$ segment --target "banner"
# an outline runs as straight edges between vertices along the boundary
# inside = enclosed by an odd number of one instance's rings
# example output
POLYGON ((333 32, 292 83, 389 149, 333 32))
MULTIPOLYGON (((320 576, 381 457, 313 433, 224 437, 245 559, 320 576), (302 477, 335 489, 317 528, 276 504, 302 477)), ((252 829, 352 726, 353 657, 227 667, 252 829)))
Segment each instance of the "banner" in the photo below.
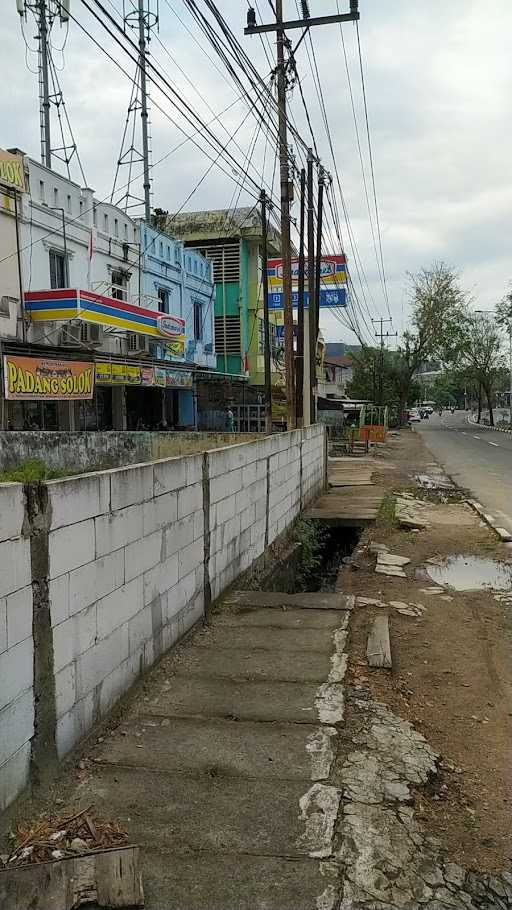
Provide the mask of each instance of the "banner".
POLYGON ((104 362, 96 364, 96 383, 101 384, 113 385, 111 384, 135 385, 147 387, 156 386, 163 388, 191 388, 193 384, 193 373, 188 371, 174 370, 158 366, 141 366, 129 364, 104 362))
POLYGON ((11 400, 43 401, 60 400, 89 400, 93 398, 95 371, 93 363, 50 359, 39 357, 29 357, 13 355, 3 355, 5 398, 11 400))
POLYGON ((23 156, 10 153, 0 148, 0 184, 17 190, 23 193, 26 191, 23 161, 23 156))
MULTIPOLYGON (((332 287, 332 289, 327 289, 321 288, 319 304, 320 308, 343 307, 347 306, 346 288, 342 287, 338 288, 332 287)), ((284 295, 281 291, 277 292, 269 292, 269 311, 277 310, 278 311, 283 309, 283 299, 284 295)), ((295 309, 298 305, 298 292, 292 290, 292 305, 295 309)), ((309 305, 309 294, 305 290, 304 299, 304 306, 306 310, 309 305)))
MULTIPOLYGON (((347 279, 346 274, 346 258, 344 254, 336 254, 338 255, 322 256, 320 262, 320 278, 322 287, 333 286, 340 286, 345 284, 347 279)), ((282 259, 267 259, 267 270, 269 286, 269 292, 278 291, 282 291, 282 259)), ((297 290, 298 284, 298 257, 292 260, 292 286, 293 290, 297 290)), ((308 264, 306 259, 305 266, 305 276, 306 282, 308 275, 308 264)))

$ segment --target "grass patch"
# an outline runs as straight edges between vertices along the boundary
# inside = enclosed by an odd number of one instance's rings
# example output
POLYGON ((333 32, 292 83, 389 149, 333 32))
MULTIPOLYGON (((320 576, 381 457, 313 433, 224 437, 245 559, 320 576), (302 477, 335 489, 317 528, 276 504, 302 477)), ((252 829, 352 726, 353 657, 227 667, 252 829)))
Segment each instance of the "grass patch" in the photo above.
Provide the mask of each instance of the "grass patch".
POLYGON ((68 476, 74 472, 61 469, 51 469, 40 459, 33 458, 22 461, 16 468, 0 472, 0 483, 11 482, 25 483, 43 481, 68 476))
POLYGON ((376 521, 376 526, 380 528, 391 529, 395 529, 399 527, 399 524, 395 514, 396 500, 396 496, 391 493, 386 493, 382 499, 379 508, 376 521))

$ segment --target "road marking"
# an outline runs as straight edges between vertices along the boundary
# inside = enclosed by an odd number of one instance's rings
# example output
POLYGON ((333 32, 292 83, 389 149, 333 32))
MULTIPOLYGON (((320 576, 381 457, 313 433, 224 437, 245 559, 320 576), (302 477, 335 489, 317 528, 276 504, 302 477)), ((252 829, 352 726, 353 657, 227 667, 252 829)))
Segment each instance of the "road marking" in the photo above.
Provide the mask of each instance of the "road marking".
POLYGON ((473 438, 480 439, 481 437, 477 435, 474 435, 473 438))
POLYGON ((464 431, 462 431, 462 435, 469 435, 464 431))
POLYGON ((495 447, 499 447, 499 444, 495 443, 496 442, 492 442, 488 440, 487 439, 488 444, 495 447))

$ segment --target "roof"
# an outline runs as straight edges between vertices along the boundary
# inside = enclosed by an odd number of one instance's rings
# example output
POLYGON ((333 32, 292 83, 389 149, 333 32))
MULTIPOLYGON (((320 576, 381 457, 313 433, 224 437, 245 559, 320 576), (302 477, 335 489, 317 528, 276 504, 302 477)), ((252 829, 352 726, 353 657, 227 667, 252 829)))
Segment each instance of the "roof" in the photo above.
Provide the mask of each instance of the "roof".
MULTIPOLYGON (((230 209, 210 210, 190 212, 183 212, 176 215, 169 214, 169 231, 175 236, 184 240, 199 239, 214 239, 239 236, 254 237, 261 237, 262 233, 261 215, 258 207, 253 206, 230 209)), ((268 241, 276 243, 280 239, 278 231, 269 224, 268 233, 268 241)))
POLYGON ((341 367, 349 367, 353 366, 353 360, 350 356, 344 355, 338 356, 326 356, 324 360, 325 363, 341 367))

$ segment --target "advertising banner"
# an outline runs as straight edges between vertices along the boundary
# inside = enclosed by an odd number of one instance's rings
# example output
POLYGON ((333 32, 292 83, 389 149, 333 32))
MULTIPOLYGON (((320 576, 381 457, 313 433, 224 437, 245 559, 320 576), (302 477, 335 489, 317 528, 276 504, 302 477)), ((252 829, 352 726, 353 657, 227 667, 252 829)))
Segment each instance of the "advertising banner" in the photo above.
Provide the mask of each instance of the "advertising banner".
POLYGON ((146 387, 157 386, 163 388, 191 388, 193 384, 193 372, 169 369, 165 367, 141 366, 129 364, 107 362, 107 363, 96 363, 96 383, 110 385, 114 384, 137 385, 146 387))
MULTIPOLYGON (((345 254, 322 256, 320 263, 320 277, 321 283, 319 304, 321 308, 340 307, 347 307, 346 280, 347 282, 346 259, 345 254)), ((267 260, 267 270, 269 290, 269 310, 279 310, 283 308, 282 267, 282 258, 267 260)), ((298 307, 298 259, 292 259, 292 307, 298 307)), ((305 293, 305 306, 307 309, 309 302, 309 296, 306 288, 305 293)), ((305 267, 305 279, 307 283, 308 270, 306 260, 305 267)))
MULTIPOLYGON (((334 288, 328 290, 321 287, 319 304, 320 308, 341 307, 347 307, 346 288, 334 288)), ((283 292, 269 292, 269 311, 278 310, 283 310, 283 292)), ((298 292, 292 290, 292 307, 298 307, 298 292)), ((305 291, 304 298, 304 304, 306 310, 309 305, 309 294, 305 291)))
POLYGON ((39 357, 28 357, 8 354, 3 357, 5 398, 11 400, 43 401, 60 400, 83 400, 92 399, 94 389, 95 369, 93 363, 50 359, 39 357))
POLYGON ((0 184, 17 190, 21 192, 26 192, 24 170, 23 163, 23 159, 21 155, 15 155, 0 148, 0 184))

